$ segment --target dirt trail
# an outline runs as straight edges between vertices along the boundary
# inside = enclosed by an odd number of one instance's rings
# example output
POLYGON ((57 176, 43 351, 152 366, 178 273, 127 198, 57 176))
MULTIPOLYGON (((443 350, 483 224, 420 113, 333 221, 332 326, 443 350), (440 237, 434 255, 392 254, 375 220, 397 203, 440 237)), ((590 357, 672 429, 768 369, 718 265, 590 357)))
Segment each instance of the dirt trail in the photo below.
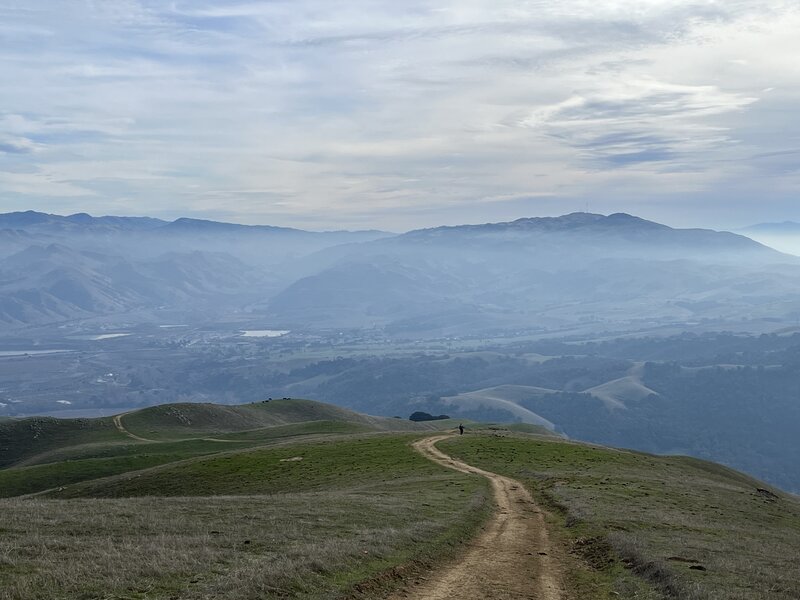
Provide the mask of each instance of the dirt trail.
POLYGON ((150 442, 155 442, 155 440, 144 438, 132 433, 125 428, 122 423, 122 418, 126 413, 121 414, 113 416, 113 420, 114 424, 119 431, 127 436, 131 438, 139 441, 150 442))
POLYGON ((430 460, 457 471, 479 474, 489 479, 492 485, 496 507, 495 513, 480 535, 470 542, 469 548, 459 560, 395 595, 392 599, 433 600, 476 598, 491 600, 524 599, 531 600, 561 600, 565 597, 560 580, 560 570, 557 559, 553 554, 543 514, 523 485, 515 480, 476 468, 448 456, 435 447, 435 443, 453 436, 441 435, 414 442, 414 448, 430 460))
POLYGON ((142 437, 135 434, 126 429, 122 423, 122 417, 129 413, 125 413, 113 416, 113 421, 118 431, 131 438, 140 441, 154 443, 158 443, 180 441, 199 440, 221 443, 241 443, 236 440, 228 440, 213 438, 204 438, 200 437, 196 438, 184 438, 173 440, 155 440, 142 437))

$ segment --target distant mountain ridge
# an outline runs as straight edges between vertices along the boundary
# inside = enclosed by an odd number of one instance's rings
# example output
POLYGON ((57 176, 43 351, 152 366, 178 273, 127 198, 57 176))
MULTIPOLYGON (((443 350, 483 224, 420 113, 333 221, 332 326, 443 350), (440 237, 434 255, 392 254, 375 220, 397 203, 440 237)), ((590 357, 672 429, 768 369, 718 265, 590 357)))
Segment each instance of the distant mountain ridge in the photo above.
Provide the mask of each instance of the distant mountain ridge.
POLYGON ((435 329, 439 334, 536 326, 547 328, 582 322, 629 327, 635 322, 678 322, 706 318, 748 318, 779 298, 784 310, 800 310, 794 292, 800 280, 800 261, 738 234, 700 229, 676 229, 626 214, 603 215, 575 213, 558 217, 529 218, 508 222, 423 229, 358 245, 340 256, 326 269, 296 281, 270 300, 268 310, 285 322, 335 326, 381 326, 413 336, 435 329))
POLYGON ((265 225, 248 225, 185 217, 181 217, 171 221, 148 217, 126 216, 104 216, 96 217, 83 212, 65 216, 28 210, 0 214, 0 229, 11 229, 62 230, 67 228, 88 230, 95 229, 112 229, 132 231, 142 231, 159 229, 189 231, 285 233, 298 233, 316 235, 347 233, 358 233, 388 235, 384 232, 376 230, 361 230, 357 231, 339 230, 317 232, 288 227, 265 225))
POLYGON ((93 217, 84 213, 64 216, 27 211, 0 215, 0 323, 16 326, 160 307, 186 309, 215 307, 218 314, 245 310, 288 329, 328 327, 380 328, 397 335, 436 335, 524 328, 561 328, 575 322, 627 328, 636 322, 678 322, 699 319, 735 319, 794 314, 800 271, 800 261, 739 234, 702 229, 677 229, 624 213, 608 214, 574 213, 557 217, 530 217, 508 222, 438 227, 395 234, 372 230, 314 232, 268 225, 244 225, 189 218, 166 221, 144 217, 93 217), (18 263, 24 260, 33 265, 21 270, 18 263))
POLYGON ((172 309, 188 313, 200 310, 207 318, 240 308, 263 297, 268 297, 316 265, 299 265, 299 259, 331 247, 368 241, 391 235, 377 231, 340 231, 316 232, 284 227, 244 225, 188 218, 169 221, 147 217, 93 216, 83 213, 65 216, 32 211, 0 214, 0 326, 18 327, 140 311, 145 319, 155 310, 172 309))
POLYGON ((112 216, 94 217, 85 213, 78 213, 66 216, 45 213, 29 210, 29 211, 5 213, 0 214, 0 229, 20 229, 24 230, 32 228, 36 229, 95 228, 99 227, 126 230, 143 230, 156 228, 164 225, 168 222, 159 219, 148 217, 126 217, 112 216))
POLYGON ((455 236, 491 237, 501 235, 516 234, 511 240, 518 243, 523 235, 534 241, 540 236, 581 236, 586 239, 609 237, 621 242, 657 244, 687 244, 694 247, 700 247, 744 250, 755 252, 778 259, 777 252, 744 236, 729 232, 706 229, 678 229, 624 213, 605 215, 589 213, 573 213, 558 217, 544 217, 524 218, 509 222, 441 227, 416 230, 406 233, 398 238, 442 240, 455 236))
POLYGON ((740 232, 745 233, 782 234, 800 235, 800 223, 792 221, 782 221, 784 222, 763 223, 752 225, 739 230, 740 232))

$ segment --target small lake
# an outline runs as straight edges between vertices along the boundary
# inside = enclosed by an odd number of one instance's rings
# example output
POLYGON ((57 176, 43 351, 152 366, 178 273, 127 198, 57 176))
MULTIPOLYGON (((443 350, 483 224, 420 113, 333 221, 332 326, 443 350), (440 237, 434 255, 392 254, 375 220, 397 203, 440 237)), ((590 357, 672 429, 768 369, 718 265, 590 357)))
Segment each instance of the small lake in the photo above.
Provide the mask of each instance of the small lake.
POLYGON ((271 338, 280 337, 291 332, 287 330, 244 330, 240 335, 241 337, 258 338, 271 338))
POLYGON ((127 332, 120 332, 118 333, 98 334, 78 335, 70 336, 69 339, 88 341, 100 341, 104 340, 120 338, 125 337, 132 335, 131 333, 127 332))

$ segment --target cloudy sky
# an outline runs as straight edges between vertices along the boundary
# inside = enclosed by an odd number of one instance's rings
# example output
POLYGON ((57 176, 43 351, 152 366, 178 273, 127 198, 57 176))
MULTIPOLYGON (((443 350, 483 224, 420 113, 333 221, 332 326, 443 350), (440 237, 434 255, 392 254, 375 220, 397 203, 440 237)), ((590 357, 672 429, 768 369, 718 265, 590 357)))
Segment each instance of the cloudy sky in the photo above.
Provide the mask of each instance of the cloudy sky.
POLYGON ((317 228, 374 227, 396 230, 436 224, 493 221, 577 211, 629 212, 675 225, 738 227, 761 221, 800 219, 800 9, 796 0, 402 0, 0 0, 0 209, 203 218, 317 228))

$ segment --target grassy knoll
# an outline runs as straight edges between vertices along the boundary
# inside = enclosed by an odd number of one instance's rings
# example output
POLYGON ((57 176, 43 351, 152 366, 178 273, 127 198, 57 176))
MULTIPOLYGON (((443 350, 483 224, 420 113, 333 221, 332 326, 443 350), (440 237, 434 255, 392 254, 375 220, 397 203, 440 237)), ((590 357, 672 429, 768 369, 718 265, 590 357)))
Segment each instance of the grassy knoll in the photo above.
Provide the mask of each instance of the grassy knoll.
POLYGON ((800 502, 735 471, 710 463, 684 457, 662 457, 595 447, 551 439, 494 434, 490 435, 470 435, 439 443, 441 449, 469 463, 522 480, 537 496, 563 516, 560 533, 592 571, 573 570, 570 577, 577 588, 594 591, 592 598, 615 592, 632 598, 624 573, 636 573, 663 596, 691 600, 795 600, 800 586, 800 502))
POLYGON ((125 429, 136 435, 152 440, 168 440, 226 434, 289 424, 313 421, 329 421, 353 424, 375 430, 418 430, 423 428, 408 421, 367 416, 339 407, 315 401, 295 399, 282 399, 241 405, 193 404, 173 404, 151 407, 127 414, 122 418, 125 429))
MULTIPOLYGON (((483 478, 456 473, 427 461, 409 448, 409 434, 373 434, 350 437, 339 435, 310 442, 308 437, 273 439, 275 445, 242 450, 235 444, 193 440, 155 444, 127 444, 136 452, 149 447, 153 458, 185 445, 197 451, 216 447, 217 453, 116 476, 69 485, 55 497, 0 499, 0 597, 10 600, 41 598, 177 599, 338 598, 360 589, 360 598, 373 597, 394 579, 381 575, 400 565, 412 570, 453 554, 489 513, 488 492, 483 478)), ((70 464, 138 460, 142 457, 124 454, 109 458, 96 458, 1 471, 31 474, 33 469, 54 469, 43 478, 70 464)), ((119 453, 124 446, 111 446, 105 450, 119 453)))

